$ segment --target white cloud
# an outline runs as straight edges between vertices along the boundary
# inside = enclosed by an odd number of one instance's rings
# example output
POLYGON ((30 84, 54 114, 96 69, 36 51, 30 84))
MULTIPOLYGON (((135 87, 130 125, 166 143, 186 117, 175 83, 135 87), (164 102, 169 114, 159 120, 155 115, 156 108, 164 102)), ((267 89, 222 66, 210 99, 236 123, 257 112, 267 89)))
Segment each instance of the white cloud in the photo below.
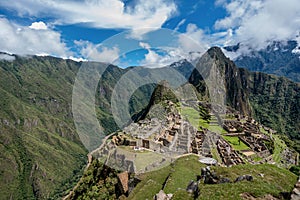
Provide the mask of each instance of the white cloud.
POLYGON ((227 11, 228 16, 215 22, 215 28, 219 30, 233 29, 232 43, 236 43, 241 42, 245 44, 245 47, 249 47, 254 49, 258 49, 266 47, 270 41, 285 41, 290 39, 294 39, 300 30, 300 0, 284 0, 286 1, 278 0, 233 0, 229 3, 224 3, 224 6, 227 11))
POLYGON ((204 32, 203 30, 198 28, 195 24, 188 24, 187 28, 185 33, 179 35, 179 44, 183 51, 188 52, 202 52, 209 48, 209 44, 207 42, 205 38, 206 37, 204 32))
POLYGON ((185 58, 183 53, 180 48, 162 48, 158 50, 154 50, 150 48, 152 47, 147 43, 141 42, 139 44, 140 46, 148 51, 145 55, 145 59, 141 61, 140 60, 140 65, 148 67, 158 68, 159 67, 163 67, 171 64, 177 61, 185 58))
POLYGON ((177 25, 174 30, 174 31, 178 31, 181 26, 186 22, 186 19, 182 19, 177 25))
POLYGON ((4 18, 0 18, 0 51, 24 55, 25 54, 29 55, 42 54, 58 56, 67 56, 70 54, 66 46, 66 44, 61 41, 61 34, 52 30, 38 30, 23 26, 21 26, 11 22, 4 18))
POLYGON ((225 4, 226 2, 226 0, 215 0, 215 5, 217 6, 221 6, 225 4))
POLYGON ((34 0, 24 0, 20 1, 0 1, 0 6, 7 8, 16 10, 21 15, 28 15, 37 17, 46 16, 56 18, 56 24, 68 24, 85 23, 89 26, 99 28, 113 28, 132 29, 134 30, 142 28, 160 28, 164 22, 172 16, 176 11, 176 6, 174 2, 170 0, 154 0, 148 1, 138 0, 134 1, 135 5, 126 6, 121 0, 89 0, 81 1, 59 0, 42 0, 38 1, 34 0))
POLYGON ((69 58, 65 58, 63 59, 68 59, 78 62, 82 62, 89 61, 87 59, 74 57, 72 56, 67 57, 69 58))
POLYGON ((149 53, 145 54, 145 59, 139 63, 142 64, 140 65, 151 67, 160 67, 161 65, 161 56, 156 53, 155 51, 151 50, 151 48, 149 44, 147 43, 141 42, 139 43, 140 47, 141 47, 147 50, 148 52, 149 53))
POLYGON ((47 30, 47 26, 44 22, 40 21, 38 22, 33 22, 29 28, 36 30, 47 30))
POLYGON ((229 29, 225 31, 222 31, 214 33, 209 33, 209 32, 197 27, 197 25, 193 24, 188 24, 187 28, 185 33, 179 35, 179 43, 184 52, 200 52, 204 53, 207 49, 213 46, 221 46, 225 44, 227 44, 231 42, 232 34, 232 29, 229 29))
POLYGON ((1 52, 0 56, 0 60, 12 61, 15 60, 15 56, 7 54, 2 54, 1 52))
POLYGON ((149 44, 144 42, 139 42, 139 46, 145 49, 150 50, 150 48, 151 48, 149 44))
POLYGON ((75 44, 80 48, 81 48, 80 52, 83 57, 88 60, 95 61, 111 63, 116 63, 119 58, 120 55, 119 54, 120 50, 115 46, 111 48, 100 46, 102 45, 97 45, 87 41, 84 41, 80 40, 82 41, 75 41, 75 44))

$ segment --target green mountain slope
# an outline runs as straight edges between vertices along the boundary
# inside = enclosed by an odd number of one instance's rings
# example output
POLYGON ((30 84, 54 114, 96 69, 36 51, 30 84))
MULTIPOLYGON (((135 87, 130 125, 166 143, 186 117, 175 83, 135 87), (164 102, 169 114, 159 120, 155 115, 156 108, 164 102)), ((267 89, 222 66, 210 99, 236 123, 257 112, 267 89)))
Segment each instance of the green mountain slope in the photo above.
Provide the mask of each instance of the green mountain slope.
POLYGON ((300 83, 295 83, 285 78, 258 72, 251 72, 246 69, 241 68, 237 68, 235 64, 227 58, 226 58, 221 49, 214 47, 209 50, 199 61, 197 65, 198 71, 194 70, 190 78, 190 82, 197 88, 198 92, 205 96, 209 96, 209 92, 213 93, 215 91, 208 91, 207 87, 200 75, 199 72, 205 73, 203 66, 208 64, 217 66, 219 72, 225 81, 226 97, 226 104, 231 107, 244 114, 255 117, 259 122, 293 138, 299 139, 300 131, 300 120, 298 116, 300 115, 300 83))
MULTIPOLYGON (((57 198, 73 186, 78 179, 86 162, 86 155, 87 151, 77 135, 72 116, 72 90, 77 71, 82 63, 50 57, 16 57, 15 61, 0 61, 0 157, 1 161, 0 170, 0 179, 1 199, 34 199, 57 198)), ((212 48, 205 54, 209 60, 202 59, 198 64, 197 69, 209 64, 213 64, 220 69, 220 76, 225 79, 226 105, 231 107, 242 113, 253 116, 262 123, 286 135, 299 139, 299 124, 300 99, 299 85, 286 79, 259 73, 254 73, 236 67, 233 62, 226 58, 220 49, 212 48)), ((121 69, 116 66, 110 65, 104 73, 98 85, 96 96, 96 110, 98 119, 103 126, 106 134, 118 130, 111 113, 110 102, 112 92, 119 79, 132 68, 121 69)), ((129 102, 129 108, 130 114, 139 117, 141 110, 147 107, 152 94, 155 88, 155 84, 147 84, 135 91, 129 102)), ((195 86, 198 92, 197 97, 202 100, 209 100, 209 95, 213 95, 218 92, 214 90, 208 91, 202 77, 194 70, 188 81, 195 86)), ((187 78, 189 70, 179 64, 173 65, 187 78)), ((186 62, 182 62, 184 66, 190 66, 186 62)), ((211 72, 203 70, 202 73, 206 74, 211 72)))
MULTIPOLYGON (((50 57, 16 57, 15 61, 0 61, 0 128, 1 154, 0 179, 1 199, 34 199, 57 198, 73 186, 78 180, 85 164, 87 151, 81 142, 77 134, 72 115, 72 96, 73 86, 77 72, 82 63, 73 61, 50 57)), ((115 85, 119 79, 128 70, 109 65, 99 83, 96 95, 96 110, 98 118, 106 134, 118 129, 113 119, 110 108, 110 99, 115 85)), ((131 113, 135 113, 146 106, 151 93, 145 92, 155 87, 146 85, 137 90, 131 99, 131 113)))
POLYGON ((72 83, 80 63, 48 57, 21 58, 19 57, 13 62, 0 61, 0 97, 1 111, 0 115, 1 159, 1 179, 0 183, 2 199, 31 199, 38 198, 43 199, 48 198, 73 186, 67 184, 73 177, 78 174, 85 163, 86 156, 86 151, 79 139, 72 121, 71 106, 72 83))
MULTIPOLYGON (((300 64, 299 53, 296 53, 298 49, 298 45, 297 41, 292 40, 285 42, 278 41, 274 41, 265 48, 258 50, 252 50, 248 53, 243 53, 236 58, 235 62, 237 66, 249 69, 251 71, 257 71, 286 77, 295 82, 300 82, 300 64)), ((240 44, 233 46, 224 48, 228 51, 239 52, 239 50, 245 48, 244 44, 240 44)))

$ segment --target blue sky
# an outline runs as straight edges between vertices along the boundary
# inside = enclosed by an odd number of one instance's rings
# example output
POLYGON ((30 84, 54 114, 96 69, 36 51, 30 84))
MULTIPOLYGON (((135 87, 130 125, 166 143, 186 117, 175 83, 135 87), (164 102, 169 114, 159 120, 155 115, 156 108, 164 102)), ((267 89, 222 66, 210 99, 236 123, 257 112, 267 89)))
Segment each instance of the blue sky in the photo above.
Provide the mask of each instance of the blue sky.
POLYGON ((94 60, 114 63, 124 67, 130 65, 165 65, 185 57, 191 57, 190 52, 194 52, 197 57, 210 47, 215 45, 220 46, 232 45, 242 42, 245 48, 241 48, 241 54, 249 49, 259 49, 265 47, 269 42, 274 40, 285 41, 291 39, 299 40, 300 22, 300 0, 294 0, 194 0, 153 0, 149 1, 135 0, 38 0, 20 0, 10 1, 0 0, 0 51, 25 55, 31 54, 42 55, 51 55, 65 58, 94 60), (127 45, 132 47, 122 49, 122 43, 127 45), (126 52, 125 49, 131 49, 132 52, 126 52), (177 33, 172 35, 172 31, 177 33))

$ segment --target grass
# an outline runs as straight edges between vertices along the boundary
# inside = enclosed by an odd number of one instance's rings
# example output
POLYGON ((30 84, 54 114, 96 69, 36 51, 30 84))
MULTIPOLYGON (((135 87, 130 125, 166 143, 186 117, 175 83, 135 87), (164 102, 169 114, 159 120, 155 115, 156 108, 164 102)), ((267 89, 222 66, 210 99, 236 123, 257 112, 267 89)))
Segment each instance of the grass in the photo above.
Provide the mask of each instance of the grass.
POLYGON ((174 163, 172 167, 173 169, 166 186, 165 188, 165 192, 168 193, 173 193, 178 190, 182 189, 186 190, 185 189, 190 180, 195 180, 197 175, 199 175, 201 168, 205 166, 206 165, 202 164, 198 161, 199 157, 197 156, 191 155, 193 156, 185 156, 180 158, 175 162, 174 163), (185 183, 187 184, 182 184, 185 183))
POLYGON ((255 156, 253 159, 253 161, 258 162, 262 160, 262 158, 258 156, 255 156))
POLYGON ((75 129, 71 112, 72 86, 78 67, 74 63, 59 59, 46 58, 19 58, 13 62, 0 61, 0 107, 1 123, 3 118, 11 124, 5 127, 0 125, 1 136, 0 155, 0 162, 6 165, 0 165, 0 186, 1 190, 0 199, 33 199, 37 198, 44 199, 52 198, 57 199, 76 184, 78 175, 82 174, 82 168, 86 161, 86 156, 87 152, 80 141, 75 129))
POLYGON ((229 133, 221 127, 221 126, 213 124, 211 124, 208 126, 208 130, 212 131, 213 132, 221 134, 224 134, 229 133))
POLYGON ((181 112, 182 115, 187 118, 187 119, 193 126, 199 130, 200 130, 203 128, 205 128, 213 132, 220 133, 218 134, 223 134, 227 133, 222 127, 217 124, 210 124, 210 122, 217 122, 217 120, 215 116, 211 116, 213 117, 208 121, 203 119, 200 114, 197 110, 191 107, 182 107, 181 112))
POLYGON ((270 135, 269 132, 264 129, 265 128, 260 127, 260 132, 266 135, 270 135))
POLYGON ((118 148, 118 152, 122 152, 119 154, 123 154, 128 156, 134 159, 134 161, 136 168, 137 172, 141 171, 142 172, 144 171, 146 167, 156 162, 158 162, 162 160, 164 158, 166 159, 165 163, 164 163, 156 168, 161 168, 169 164, 170 162, 171 161, 167 158, 166 158, 161 154, 150 151, 146 149, 142 151, 134 151, 131 147, 125 146, 119 146, 118 148))
POLYGON ((200 122, 200 116, 198 111, 193 108, 189 107, 182 107, 181 112, 181 113, 185 118, 186 116, 188 120, 195 128, 199 128, 199 121, 200 123, 200 124, 205 123, 204 120, 201 120, 200 122))
POLYGON ((243 142, 238 140, 240 139, 236 136, 221 136, 229 143, 230 143, 234 150, 240 151, 241 150, 250 150, 250 148, 243 142))
MULTIPOLYGON (((197 156, 192 155, 190 156, 185 156, 178 159, 170 165, 159 170, 146 173, 140 176, 142 180, 133 191, 130 195, 128 199, 153 199, 153 196, 161 190, 163 186, 163 183, 167 180, 166 187, 165 185, 164 191, 167 193, 173 193, 178 192, 177 196, 178 195, 182 196, 187 197, 187 192, 186 194, 185 189, 190 180, 195 180, 196 175, 200 173, 201 168, 205 166, 199 162, 197 156)), ((173 199, 179 199, 175 195, 173 199)))
MULTIPOLYGON (((278 198, 281 192, 290 192, 297 180, 297 176, 285 169, 276 167, 275 165, 264 164, 260 165, 252 165, 249 164, 245 165, 241 165, 225 168, 217 166, 211 168, 217 172, 217 174, 228 178, 233 182, 239 175, 250 174, 255 178, 252 182, 242 181, 244 182, 211 185, 200 183, 200 195, 198 199, 215 199, 213 200, 222 199, 241 199, 240 194, 247 192, 256 197, 262 197, 267 194, 270 194, 278 198), (258 174, 264 174, 264 178, 263 178, 258 174)), ((191 197, 185 190, 190 180, 195 180, 197 175, 200 175, 201 168, 205 166, 199 162, 197 156, 186 156, 180 158, 170 165, 159 170, 140 175, 141 181, 129 196, 129 199, 153 199, 153 196, 161 190, 163 183, 167 180, 164 192, 174 194, 173 199, 191 199, 191 197)))
POLYGON ((274 165, 265 164, 259 165, 252 165, 249 164, 245 165, 240 165, 229 168, 213 167, 214 170, 219 174, 234 180, 239 176, 245 174, 251 174, 254 178, 253 182, 245 182, 233 183, 218 185, 207 185, 201 184, 201 195, 199 199, 241 199, 240 194, 247 192, 256 197, 262 197, 267 194, 270 194, 274 196, 279 196, 280 192, 289 192, 293 189, 293 185, 297 182, 297 177, 286 169, 279 168, 274 165), (264 177, 259 176, 259 174, 264 174, 264 177))
POLYGON ((143 180, 138 184, 130 194, 128 198, 128 199, 137 200, 144 199, 149 198, 147 199, 152 199, 154 195, 160 191, 161 188, 162 190, 162 185, 170 173, 170 171, 172 168, 169 164, 169 166, 163 168, 159 170, 150 172, 143 174, 138 177, 143 180))
POLYGON ((281 161, 281 155, 282 151, 286 149, 287 147, 284 141, 279 138, 279 135, 273 134, 272 133, 272 137, 274 141, 274 147, 273 158, 276 163, 280 163, 281 161))
POLYGON ((214 149, 211 149, 211 151, 213 158, 217 160, 219 162, 217 163, 222 163, 222 160, 216 148, 212 148, 214 149))

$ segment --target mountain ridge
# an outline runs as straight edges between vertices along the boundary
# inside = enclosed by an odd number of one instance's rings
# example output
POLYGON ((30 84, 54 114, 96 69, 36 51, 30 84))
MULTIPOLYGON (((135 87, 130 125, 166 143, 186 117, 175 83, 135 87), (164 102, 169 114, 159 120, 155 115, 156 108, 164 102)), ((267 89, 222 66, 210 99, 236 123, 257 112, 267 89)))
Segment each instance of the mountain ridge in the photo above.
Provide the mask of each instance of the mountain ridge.
MULTIPOLYGON (((298 42, 294 40, 292 40, 285 42, 275 41, 271 43, 265 48, 258 50, 253 50, 249 49, 245 52, 235 58, 234 61, 236 65, 240 67, 249 69, 251 71, 257 71, 264 72, 270 74, 274 74, 280 76, 284 76, 295 82, 300 82, 299 71, 300 73, 300 58, 298 42)), ((238 45, 225 47, 223 48, 229 52, 230 52, 239 54, 239 50, 248 47, 243 46, 243 43, 239 43, 238 45)))
MULTIPOLYGON (((1 176, 0 187, 3 192, 3 198, 13 198, 17 199, 32 198, 48 198, 64 194, 74 184, 74 180, 69 183, 65 182, 79 175, 86 160, 85 156, 87 152, 80 141, 73 123, 71 108, 72 87, 78 70, 82 62, 78 62, 51 57, 42 57, 38 56, 28 57, 15 56, 15 60, 6 61, 0 60, 0 94, 1 109, 0 118, 1 156, 5 165, 1 165, 1 176), (61 170, 58 166, 64 166, 61 170)), ((251 113, 256 117, 263 116, 257 119, 281 132, 286 133, 296 139, 299 132, 299 95, 299 85, 285 79, 267 75, 262 73, 254 73, 236 67, 233 62, 226 58, 220 49, 212 48, 207 54, 208 64, 213 64, 222 72, 213 75, 224 77, 228 105, 244 113, 251 113), (271 101, 267 98, 271 94, 285 99, 283 101, 271 101), (288 110, 284 111, 287 105, 291 105, 288 110), (264 97, 256 97, 262 92, 264 97), (276 123, 279 118, 281 123, 276 123), (263 114, 258 111, 262 110, 263 114)), ((100 122, 104 125, 106 134, 118 130, 110 110, 110 100, 115 84, 129 70, 110 65, 107 70, 97 89, 96 97, 96 110, 100 122)), ((132 115, 146 107, 156 85, 148 85, 137 90, 132 98, 130 107, 132 115)), ((201 95, 197 97, 208 100, 210 94, 216 95, 217 91, 207 89, 203 77, 194 70, 188 80, 193 84, 201 95)), ((188 73, 184 68, 179 70, 186 78, 188 73)), ((203 71, 204 75, 211 72, 203 71)))

